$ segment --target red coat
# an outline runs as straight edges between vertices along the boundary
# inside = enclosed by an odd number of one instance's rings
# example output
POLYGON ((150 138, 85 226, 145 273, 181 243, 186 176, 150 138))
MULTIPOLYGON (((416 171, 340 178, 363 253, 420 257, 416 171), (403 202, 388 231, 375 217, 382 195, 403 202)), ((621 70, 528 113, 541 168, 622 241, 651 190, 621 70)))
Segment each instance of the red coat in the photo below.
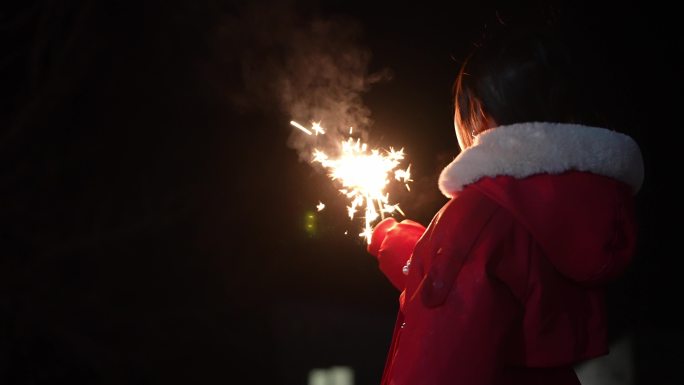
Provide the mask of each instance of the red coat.
MULTIPOLYGON (((638 178, 636 184, 592 172, 575 171, 571 168, 561 173, 537 172, 525 176, 476 174, 475 181, 457 185, 450 194, 452 198, 435 216, 427 229, 409 220, 398 224, 392 218, 381 222, 375 230, 368 250, 378 258, 380 268, 401 292, 399 313, 382 381, 383 385, 432 385, 453 384, 476 385, 532 384, 547 385, 579 385, 573 366, 581 361, 607 354, 606 313, 603 301, 603 285, 621 273, 629 263, 635 248, 635 225, 632 194, 642 181, 638 178)), ((450 181, 439 180, 443 191, 455 184, 450 181)))

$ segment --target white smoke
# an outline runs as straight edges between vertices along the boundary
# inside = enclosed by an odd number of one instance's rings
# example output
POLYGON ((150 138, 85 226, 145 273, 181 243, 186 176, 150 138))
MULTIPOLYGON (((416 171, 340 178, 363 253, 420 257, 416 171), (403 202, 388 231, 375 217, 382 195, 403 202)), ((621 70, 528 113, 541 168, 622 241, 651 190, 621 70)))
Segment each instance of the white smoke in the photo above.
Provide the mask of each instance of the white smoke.
POLYGON ((362 96, 374 83, 390 78, 390 71, 385 70, 372 74, 367 73, 371 54, 370 50, 361 44, 362 30, 359 24, 353 20, 342 17, 305 16, 303 11, 297 11, 293 4, 280 2, 255 2, 240 10, 238 15, 226 23, 227 33, 234 34, 241 58, 242 75, 248 99, 246 103, 258 104, 262 107, 276 106, 288 117, 283 122, 283 127, 292 131, 286 144, 297 150, 302 160, 310 161, 313 141, 326 148, 328 142, 337 142, 348 135, 351 126, 355 136, 366 141, 368 128, 372 125, 370 110, 363 104, 362 96), (318 122, 326 129, 325 137, 312 137, 290 126, 290 119, 309 127, 313 121, 318 122))

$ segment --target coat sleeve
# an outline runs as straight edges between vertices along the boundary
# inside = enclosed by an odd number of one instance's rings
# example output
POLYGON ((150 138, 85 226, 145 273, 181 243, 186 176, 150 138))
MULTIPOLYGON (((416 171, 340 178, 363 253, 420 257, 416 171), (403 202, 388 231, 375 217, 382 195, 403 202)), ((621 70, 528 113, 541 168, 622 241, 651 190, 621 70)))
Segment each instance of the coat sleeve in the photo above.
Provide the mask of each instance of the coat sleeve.
POLYGON ((502 381, 513 354, 512 341, 514 328, 520 317, 521 309, 515 300, 505 288, 492 283, 482 276, 473 276, 471 280, 456 288, 458 295, 469 296, 458 301, 451 300, 436 308, 424 308, 421 314, 406 321, 405 332, 415 334, 415 338, 410 339, 420 347, 411 361, 404 365, 396 365, 398 377, 408 380, 402 384, 420 384, 445 385, 454 383, 454 379, 458 379, 458 383, 473 385, 490 385, 502 381), (406 375, 400 374, 403 369, 407 371, 406 375))
POLYGON ((377 258, 381 270, 398 290, 403 290, 405 286, 405 276, 403 269, 410 257, 418 241, 425 231, 425 227, 419 223, 409 220, 405 220, 398 222, 393 218, 387 218, 378 224, 374 230, 371 240, 368 246, 368 252, 377 258))
POLYGON ((458 383, 473 385, 486 385, 499 382, 511 354, 511 334, 521 319, 522 311, 520 304, 505 284, 489 274, 489 265, 496 256, 508 252, 507 244, 512 218, 492 202, 478 194, 467 191, 448 205, 433 222, 425 237, 425 241, 429 246, 419 250, 424 260, 424 270, 414 272, 422 277, 416 288, 407 288, 408 299, 405 308, 406 322, 393 365, 392 377, 397 384, 429 384, 436 385, 458 383))

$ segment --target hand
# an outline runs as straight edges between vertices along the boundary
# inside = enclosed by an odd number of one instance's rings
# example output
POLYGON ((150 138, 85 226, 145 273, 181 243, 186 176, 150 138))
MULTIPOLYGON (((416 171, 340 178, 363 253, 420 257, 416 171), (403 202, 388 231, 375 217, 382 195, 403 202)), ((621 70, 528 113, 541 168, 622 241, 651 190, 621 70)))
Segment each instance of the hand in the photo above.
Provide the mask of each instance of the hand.
POLYGON ((367 247, 368 252, 373 256, 377 257, 380 247, 386 236, 388 232, 399 223, 392 217, 388 217, 383 220, 374 227, 372 234, 371 239, 367 247))
POLYGON ((393 217, 388 217, 381 221, 373 230, 370 243, 368 245, 367 249, 370 254, 377 257, 383 242, 390 232, 407 231, 411 233, 422 234, 425 230, 424 226, 414 221, 406 219, 398 223, 393 217))

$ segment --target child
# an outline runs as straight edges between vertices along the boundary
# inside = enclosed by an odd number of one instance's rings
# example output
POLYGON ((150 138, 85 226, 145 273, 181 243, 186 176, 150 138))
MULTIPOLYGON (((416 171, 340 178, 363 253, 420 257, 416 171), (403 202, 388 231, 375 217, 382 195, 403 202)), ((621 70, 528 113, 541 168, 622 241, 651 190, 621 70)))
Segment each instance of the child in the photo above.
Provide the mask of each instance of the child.
POLYGON ((635 252, 636 228, 633 200, 643 181, 643 165, 639 147, 631 138, 597 123, 582 87, 568 49, 548 32, 521 29, 507 30, 474 50, 461 68, 454 86, 456 135, 462 151, 441 173, 438 188, 450 199, 434 217, 427 229, 414 221, 386 219, 375 227, 368 251, 378 258, 380 268, 401 292, 399 313, 381 384, 402 385, 498 385, 509 384, 580 385, 573 368, 579 362, 607 354, 606 310, 603 301, 604 285, 624 271, 635 252))

